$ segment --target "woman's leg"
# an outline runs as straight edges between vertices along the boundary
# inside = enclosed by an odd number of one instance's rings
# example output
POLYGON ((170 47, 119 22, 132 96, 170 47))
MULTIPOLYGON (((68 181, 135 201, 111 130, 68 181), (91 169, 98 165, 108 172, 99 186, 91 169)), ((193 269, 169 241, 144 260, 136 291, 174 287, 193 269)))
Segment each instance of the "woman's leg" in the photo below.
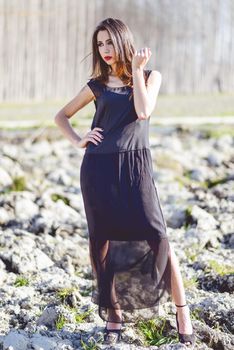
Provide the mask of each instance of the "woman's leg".
MULTIPOLYGON (((171 280, 172 294, 172 298, 175 304, 179 305, 183 305, 186 304, 186 299, 184 287, 182 277, 179 266, 179 263, 174 251, 173 247, 170 245, 170 250, 169 255, 171 263, 171 280)), ((189 312, 189 308, 188 306, 186 307, 177 307, 178 319, 179 325, 179 329, 180 333, 191 334, 193 330, 189 312)))
POLYGON ((120 320, 121 322, 122 313, 117 300, 115 289, 115 277, 113 271, 108 271, 107 261, 107 257, 109 248, 109 240, 93 240, 89 239, 89 247, 90 257, 92 268, 98 283, 102 283, 102 288, 107 295, 100 297, 106 299, 110 296, 111 303, 115 308, 108 308, 108 318, 114 322, 108 322, 108 328, 115 329, 119 329, 121 325, 120 320))
MULTIPOLYGON (((157 272, 163 274, 167 263, 167 257, 164 255, 168 248, 170 269, 171 273, 169 277, 170 279, 172 298, 175 304, 182 305, 186 304, 186 299, 184 287, 182 277, 179 266, 179 263, 174 251, 173 247, 169 243, 168 239, 162 239, 159 244, 156 240, 147 240, 150 247, 155 254, 155 263, 157 267, 157 272)), ((192 326, 189 313, 189 309, 186 305, 186 307, 178 307, 177 309, 178 315, 178 319, 180 327, 180 333, 192 334, 192 326)))

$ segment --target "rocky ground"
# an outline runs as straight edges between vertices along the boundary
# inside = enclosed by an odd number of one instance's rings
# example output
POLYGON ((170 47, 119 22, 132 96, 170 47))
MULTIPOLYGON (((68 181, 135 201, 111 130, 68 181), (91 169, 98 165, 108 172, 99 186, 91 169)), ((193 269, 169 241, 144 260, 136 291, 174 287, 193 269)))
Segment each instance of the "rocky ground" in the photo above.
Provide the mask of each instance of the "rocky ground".
MULTIPOLYGON (((23 132, 1 132, 0 187, 0 350, 39 350, 108 349, 102 342, 102 332, 105 325, 97 313, 97 306, 90 301, 92 281, 92 275, 89 261, 87 224, 80 190, 79 172, 84 150, 75 148, 56 131, 47 130, 43 132, 31 130, 23 132)), ((152 156, 154 163, 154 174, 168 228, 168 235, 179 259, 186 289, 187 300, 190 306, 192 320, 197 339, 196 349, 230 350, 234 348, 234 302, 233 298, 234 282, 233 254, 234 242, 234 166, 233 137, 227 132, 218 136, 208 132, 173 126, 152 131, 150 139, 152 156)), ((145 331, 137 324, 128 324, 124 326, 123 341, 111 349, 181 349, 186 347, 176 342, 175 306, 169 301, 162 309, 162 323, 145 323, 145 331)))

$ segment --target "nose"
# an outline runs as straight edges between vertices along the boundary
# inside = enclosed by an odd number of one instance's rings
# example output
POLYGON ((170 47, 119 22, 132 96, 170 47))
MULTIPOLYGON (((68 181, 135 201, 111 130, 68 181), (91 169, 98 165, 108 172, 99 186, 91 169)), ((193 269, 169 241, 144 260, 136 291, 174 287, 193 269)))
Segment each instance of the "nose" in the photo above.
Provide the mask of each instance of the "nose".
POLYGON ((110 53, 109 52, 108 46, 105 46, 104 52, 106 53, 110 53))

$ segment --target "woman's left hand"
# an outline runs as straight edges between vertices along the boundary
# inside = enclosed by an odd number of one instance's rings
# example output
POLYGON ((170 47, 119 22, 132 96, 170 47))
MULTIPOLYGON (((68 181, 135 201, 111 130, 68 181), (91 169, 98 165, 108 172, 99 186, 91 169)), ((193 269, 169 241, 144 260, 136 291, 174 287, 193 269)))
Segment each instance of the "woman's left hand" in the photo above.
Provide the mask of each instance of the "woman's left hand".
POLYGON ((133 57, 132 62, 132 69, 141 68, 142 70, 147 63, 152 54, 150 48, 144 47, 146 48, 139 49, 141 50, 136 50, 133 57))

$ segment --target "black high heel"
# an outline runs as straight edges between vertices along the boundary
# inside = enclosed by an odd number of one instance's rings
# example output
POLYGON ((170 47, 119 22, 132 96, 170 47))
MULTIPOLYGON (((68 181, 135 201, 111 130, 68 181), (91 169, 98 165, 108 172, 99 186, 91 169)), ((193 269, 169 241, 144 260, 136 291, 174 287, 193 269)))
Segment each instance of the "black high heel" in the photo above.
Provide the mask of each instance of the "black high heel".
MULTIPOLYGON (((119 329, 107 329, 107 325, 106 324, 104 331, 104 340, 105 344, 113 345, 114 344, 118 341, 122 340, 122 327, 119 329)), ((116 322, 108 321, 114 323, 118 323, 120 322, 116 322)), ((121 324, 122 326, 122 321, 121 324)))
MULTIPOLYGON (((191 334, 183 334, 179 332, 179 328, 178 315, 176 310, 176 317, 177 329, 179 337, 179 342, 185 344, 190 343, 190 345, 188 345, 190 348, 193 348, 195 344, 195 335, 193 331, 191 334)), ((174 304, 178 307, 183 307, 187 305, 187 304, 182 305, 178 305, 174 304)))
MULTIPOLYGON (((109 320, 106 322, 117 323, 121 323, 121 328, 119 329, 107 329, 107 324, 106 325, 104 331, 104 340, 105 344, 113 345, 114 344, 118 341, 122 340, 122 330, 123 320, 121 316, 121 320, 118 322, 109 320)), ((117 301, 113 304, 119 304, 119 302, 117 301)))

